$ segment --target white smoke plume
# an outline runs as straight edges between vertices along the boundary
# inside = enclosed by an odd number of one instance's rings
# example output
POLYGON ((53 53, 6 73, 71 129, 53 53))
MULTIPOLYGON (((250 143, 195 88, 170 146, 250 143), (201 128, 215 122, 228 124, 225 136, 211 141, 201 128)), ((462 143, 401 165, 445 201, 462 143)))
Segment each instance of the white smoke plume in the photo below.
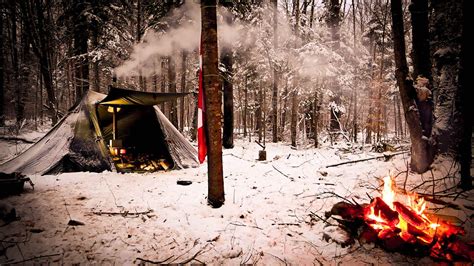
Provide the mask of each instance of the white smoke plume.
MULTIPOLYGON (((157 58, 165 56, 172 56, 184 50, 190 52, 198 49, 200 40, 201 30, 201 13, 199 4, 193 1, 187 1, 184 5, 173 12, 167 19, 169 21, 185 17, 186 19, 180 23, 179 27, 170 29, 164 32, 158 32, 151 29, 146 31, 141 42, 134 46, 129 59, 114 70, 119 77, 128 76, 136 76, 140 73, 141 75, 146 77, 157 73, 160 69, 157 64, 157 58)), ((219 47, 231 45, 239 39, 239 29, 241 28, 238 24, 228 25, 222 17, 230 14, 220 8, 218 16, 218 29, 219 47)))

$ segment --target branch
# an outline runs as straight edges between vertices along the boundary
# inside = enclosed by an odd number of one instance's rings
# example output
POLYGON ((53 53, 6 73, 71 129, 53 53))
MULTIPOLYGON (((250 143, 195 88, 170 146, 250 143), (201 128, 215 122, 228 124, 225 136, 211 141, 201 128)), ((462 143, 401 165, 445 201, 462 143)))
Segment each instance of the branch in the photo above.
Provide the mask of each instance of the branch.
POLYGON ((126 217, 130 215, 136 216, 141 215, 145 215, 153 212, 153 210, 152 209, 148 209, 150 210, 139 212, 131 212, 127 211, 117 212, 101 212, 103 211, 96 212, 92 212, 93 214, 98 215, 111 215, 111 216, 115 215, 119 215, 125 217, 126 217))
POLYGON ((13 141, 20 141, 26 143, 32 144, 36 142, 34 140, 30 140, 25 138, 14 136, 0 136, 1 141, 2 140, 13 141))
POLYGON ((294 178, 293 178, 286 174, 281 171, 273 165, 271 166, 278 172, 284 176, 292 181, 294 181, 294 178))
POLYGON ((379 159, 382 158, 389 159, 394 156, 397 155, 408 153, 410 152, 408 151, 402 151, 398 152, 388 154, 385 154, 378 156, 360 159, 347 161, 334 164, 327 165, 326 168, 328 168, 342 165, 347 164, 360 162, 367 161, 375 159, 379 159))
POLYGON ((197 251, 193 256, 186 260, 182 262, 178 263, 178 265, 183 265, 188 263, 195 259, 197 256, 203 253, 205 248, 209 245, 207 243, 203 248, 197 251))
POLYGON ((42 258, 46 258, 60 255, 64 255, 61 253, 56 253, 54 254, 53 254, 37 256, 27 259, 25 259, 21 261, 11 262, 11 264, 18 264, 34 260, 42 258))
POLYGON ((171 256, 163 260, 157 261, 153 261, 146 259, 141 258, 139 257, 135 259, 138 260, 139 260, 143 262, 154 264, 161 264, 167 261, 172 258, 173 258, 173 255, 171 255, 171 256))

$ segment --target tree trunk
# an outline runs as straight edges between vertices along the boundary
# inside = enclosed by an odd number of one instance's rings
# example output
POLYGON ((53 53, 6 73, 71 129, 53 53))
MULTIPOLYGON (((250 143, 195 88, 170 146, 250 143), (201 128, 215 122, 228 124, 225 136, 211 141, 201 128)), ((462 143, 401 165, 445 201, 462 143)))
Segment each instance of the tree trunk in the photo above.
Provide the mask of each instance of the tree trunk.
MULTIPOLYGON (((43 9, 43 4, 38 0, 33 2, 25 1, 19 1, 20 7, 24 21, 24 27, 26 27, 26 31, 29 35, 29 39, 31 42, 31 47, 39 61, 41 75, 42 75, 48 98, 48 103, 52 124, 56 124, 58 117, 58 111, 56 96, 53 86, 52 77, 51 59, 54 48, 51 46, 50 35, 46 34, 46 29, 51 23, 50 16, 46 22, 43 9)), ((42 114, 42 107, 40 111, 42 114)))
POLYGON ((281 114, 280 124, 281 138, 279 139, 283 139, 283 135, 285 134, 286 121, 288 110, 288 100, 289 96, 288 87, 288 78, 286 78, 285 86, 283 90, 283 93, 281 99, 282 103, 280 105, 282 109, 281 114))
POLYGON ((310 21, 309 23, 311 29, 313 26, 314 16, 315 0, 312 0, 311 2, 310 17, 310 21))
MULTIPOLYGON (((340 0, 329 0, 327 3, 328 12, 328 16, 327 23, 331 33, 332 45, 333 49, 337 50, 340 46, 340 19, 340 0)), ((341 131, 340 118, 342 114, 339 109, 339 105, 341 104, 341 95, 340 86, 336 78, 333 78, 332 81, 333 92, 333 96, 331 100, 333 103, 330 108, 330 131, 333 133, 341 131)))
POLYGON ((433 160, 431 147, 427 140, 423 138, 420 120, 415 101, 416 93, 411 80, 408 79, 408 69, 405 52, 405 46, 402 5, 401 0, 391 0, 392 25, 392 29, 394 45, 394 53, 396 69, 396 76, 404 111, 410 134, 411 144, 411 161, 410 165, 412 170, 418 173, 422 173, 428 170, 429 167, 433 160))
MULTIPOLYGON (((89 89, 89 61, 87 53, 88 53, 88 38, 89 36, 87 26, 87 20, 84 13, 86 10, 86 2, 83 0, 78 0, 76 3, 76 14, 74 18, 75 22, 74 33, 74 49, 73 51, 76 58, 75 76, 76 76, 75 82, 76 100, 76 104, 80 102, 84 95, 89 89)), ((46 79, 45 84, 46 86, 46 79)))
POLYGON ((340 0, 329 0, 327 4, 328 4, 328 17, 327 22, 330 29, 332 41, 333 41, 333 48, 335 49, 339 49, 340 45, 339 43, 340 39, 340 35, 339 31, 341 18, 340 17, 340 0))
MULTIPOLYGON (((140 43, 142 35, 142 14, 141 1, 143 0, 137 0, 137 5, 136 24, 136 42, 139 43, 140 43)), ((142 70, 140 68, 139 71, 139 84, 140 90, 145 91, 146 91, 146 86, 144 80, 144 78, 142 74, 142 70)))
POLYGON ((152 78, 153 86, 153 90, 154 92, 158 92, 158 78, 156 70, 156 60, 153 60, 153 74, 152 78))
POLYGON ((399 136, 401 137, 403 136, 404 138, 403 130, 402 113, 401 115, 400 101, 398 96, 397 94, 396 99, 397 115, 396 115, 398 123, 399 136))
MULTIPOLYGON (((413 51, 412 49, 413 71, 412 77, 416 82, 418 75, 426 78, 430 81, 425 87, 431 90, 431 83, 432 79, 431 72, 430 49, 429 45, 428 12, 428 0, 412 0, 409 8, 411 13, 412 27, 412 36, 413 40, 412 43, 413 51)), ((424 99, 416 99, 417 104, 423 130, 423 135, 428 138, 431 137, 433 118, 433 105, 431 97, 424 99)))
POLYGON ((243 136, 246 137, 247 135, 247 126, 248 108, 248 78, 246 75, 244 83, 244 97, 243 116, 243 136))
POLYGON ((16 1, 10 1, 9 5, 10 11, 11 41, 10 45, 11 49, 11 62, 13 70, 13 75, 12 80, 14 89, 15 97, 15 103, 16 121, 18 127, 24 118, 24 108, 21 90, 23 89, 20 83, 20 71, 18 54, 17 31, 17 16, 16 1))
POLYGON ((30 42, 30 37, 24 25, 20 28, 22 29, 21 38, 21 45, 22 49, 20 61, 20 80, 18 96, 18 109, 22 116, 21 120, 25 119, 25 102, 27 98, 27 94, 29 89, 33 87, 30 81, 31 67, 33 63, 31 59, 30 42))
MULTIPOLYGON (((272 140, 274 143, 278 142, 278 119, 277 115, 278 111, 277 107, 278 103, 278 73, 275 64, 273 67, 273 81, 272 88, 273 86, 272 103, 272 140)), ((272 0, 273 18, 273 30, 274 38, 273 43, 275 51, 278 46, 278 37, 277 33, 278 21, 278 0, 272 0)))
POLYGON ((431 80, 431 68, 429 40, 428 8, 428 0, 412 0, 409 9, 411 14, 412 36, 412 54, 413 68, 412 79, 415 80, 420 75, 431 80))
MULTIPOLYGON (((175 59, 173 56, 169 56, 168 59, 169 64, 168 67, 168 73, 169 87, 168 91, 172 93, 176 93, 176 66, 175 59)), ((178 127, 177 100, 175 99, 170 102, 171 107, 170 108, 170 120, 172 123, 176 128, 178 127)))
MULTIPOLYGON (((161 73, 160 78, 161 82, 160 87, 160 92, 166 92, 166 76, 164 71, 165 69, 166 62, 166 57, 160 57, 161 62, 160 65, 160 71, 161 73)), ((161 103, 160 106, 161 111, 169 117, 169 113, 168 115, 165 109, 166 109, 165 103, 161 103)))
POLYGON ((431 1, 431 6, 433 9, 431 17, 431 35, 433 59, 433 82, 435 94, 435 106, 434 110, 436 119, 433 129, 433 137, 436 141, 438 152, 443 153, 455 153, 458 149, 459 141, 462 135, 462 118, 458 109, 460 106, 459 82, 458 78, 460 63, 459 59, 462 34, 462 1, 448 0, 443 1, 431 1))
POLYGON ((230 48, 224 46, 222 54, 222 63, 226 70, 225 77, 223 81, 224 101, 224 114, 223 137, 223 148, 230 149, 234 147, 234 141, 233 137, 234 125, 233 88, 233 61, 232 52, 230 48))
POLYGON ((312 114, 313 120, 313 132, 314 146, 316 149, 319 145, 318 137, 319 133, 318 126, 320 115, 320 110, 322 99, 320 98, 320 94, 317 92, 316 91, 314 95, 313 108, 313 116, 312 114))
MULTIPOLYGON (((186 92, 186 67, 187 55, 187 51, 183 50, 182 52, 181 71, 181 91, 182 93, 186 92)), ((185 111, 185 99, 183 96, 180 101, 180 120, 179 127, 180 133, 184 131, 185 111)))
POLYGON ((260 143, 262 142, 264 126, 263 114, 263 110, 264 106, 263 105, 263 101, 264 99, 262 82, 260 81, 259 86, 260 84, 258 91, 258 97, 257 102, 256 117, 257 121, 256 125, 256 129, 258 132, 258 140, 260 143))
POLYGON ((353 46, 354 50, 356 46, 356 18, 355 13, 356 15, 355 10, 355 2, 356 1, 352 0, 352 13, 353 19, 352 23, 353 29, 353 46))
POLYGON ((353 141, 356 143, 358 140, 358 125, 357 121, 358 117, 358 109, 357 102, 358 100, 356 86, 354 86, 353 91, 354 106, 353 117, 353 141))
POLYGON ((222 115, 221 109, 222 103, 222 95, 218 67, 217 21, 216 16, 216 0, 201 0, 202 41, 203 83, 205 94, 205 98, 207 129, 208 157, 208 201, 211 206, 215 207, 219 207, 225 202, 222 160, 222 141, 221 137, 222 115))
POLYGON ((5 111, 4 107, 5 105, 4 101, 5 101, 4 97, 5 85, 4 75, 5 67, 5 60, 4 53, 5 37, 7 37, 3 34, 4 28, 4 24, 3 15, 0 15, 0 127, 3 127, 5 124, 5 111))
POLYGON ((472 40, 471 36, 472 31, 470 27, 472 20, 468 13, 467 0, 463 0, 463 29, 461 42, 460 69, 459 79, 460 85, 460 96, 461 102, 460 107, 460 111, 462 115, 462 120, 463 126, 461 142, 459 148, 461 172, 460 170, 461 178, 461 182, 460 184, 462 189, 467 190, 472 189, 472 180, 470 172, 471 168, 472 152, 473 119, 469 116, 474 112, 472 105, 473 94, 472 92, 473 84, 472 79, 468 77, 468 58, 472 58, 472 53, 469 53, 472 46, 472 40))
MULTIPOLYGON (((100 73, 99 62, 97 59, 93 62, 92 66, 93 78, 93 90, 97 92, 101 92, 100 87, 100 73)), ((98 49, 99 43, 99 30, 97 25, 96 24, 98 23, 93 23, 92 32, 92 44, 94 48, 94 49, 98 49)))
POLYGON ((298 120, 297 122, 298 116, 298 101, 297 96, 298 98, 298 93, 295 88, 291 93, 292 104, 291 113, 291 121, 290 125, 291 137, 291 144, 293 147, 297 147, 297 132, 298 120))

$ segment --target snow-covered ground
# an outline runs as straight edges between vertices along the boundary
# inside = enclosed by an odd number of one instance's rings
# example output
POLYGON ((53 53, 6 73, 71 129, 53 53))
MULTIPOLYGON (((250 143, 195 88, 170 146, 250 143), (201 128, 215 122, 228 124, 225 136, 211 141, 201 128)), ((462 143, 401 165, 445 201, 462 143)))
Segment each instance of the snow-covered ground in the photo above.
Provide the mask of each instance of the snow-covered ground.
MULTIPOLYGON (((407 154, 398 155, 388 161, 374 160, 326 168, 330 164, 352 159, 363 158, 381 154, 365 151, 343 153, 337 147, 311 148, 296 150, 285 144, 267 144, 267 162, 256 161, 260 147, 256 144, 238 140, 234 149, 224 150, 225 204, 220 208, 214 209, 207 205, 207 172, 205 163, 199 168, 146 174, 88 173, 69 173, 56 176, 31 176, 35 186, 34 191, 25 183, 26 192, 19 196, 13 196, 1 200, 14 206, 21 220, 0 227, 0 250, 7 250, 0 257, 0 264, 27 260, 31 263, 135 264, 147 260, 166 263, 183 263, 194 257, 193 263, 237 265, 246 263, 264 265, 326 265, 433 264, 430 258, 409 257, 396 253, 388 253, 372 245, 357 244, 347 248, 322 239, 325 223, 317 219, 312 220, 309 214, 313 212, 322 217, 337 202, 342 200, 333 194, 362 203, 370 201, 367 195, 378 196, 383 175, 396 175, 397 184, 402 188, 405 178, 407 154), (189 186, 177 185, 178 180, 193 181, 189 186), (67 225, 71 219, 85 224, 76 226, 67 225), (104 214, 108 212, 122 215, 104 214)), ((461 210, 441 209, 441 213, 452 215, 466 222, 464 226, 468 233, 466 239, 473 240, 472 212, 461 206, 461 210)), ((435 163, 434 177, 453 175, 455 168, 447 161, 435 163)), ((408 176, 407 189, 425 180, 433 180, 430 173, 423 176, 412 174, 408 176)), ((455 204, 472 206, 472 192, 457 196, 455 204)), ((443 179, 436 183, 436 189, 441 190, 452 185, 452 179, 443 179)), ((430 192, 431 181, 416 190, 430 192)))

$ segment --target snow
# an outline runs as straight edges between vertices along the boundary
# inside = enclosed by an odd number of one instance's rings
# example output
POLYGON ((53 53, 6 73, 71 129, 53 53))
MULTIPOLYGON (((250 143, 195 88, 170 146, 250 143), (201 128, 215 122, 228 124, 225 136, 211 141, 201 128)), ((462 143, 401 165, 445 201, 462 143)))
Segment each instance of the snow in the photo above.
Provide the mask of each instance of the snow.
MULTIPOLYGON (((263 265, 280 265, 287 264, 304 265, 315 264, 331 265, 348 264, 352 265, 381 264, 433 264, 432 259, 408 257, 397 253, 388 253, 372 245, 356 243, 352 246, 343 248, 338 243, 323 241, 324 222, 312 219, 309 215, 312 211, 322 217, 340 198, 334 197, 331 193, 362 203, 370 201, 365 193, 378 196, 384 174, 398 175, 396 180, 399 187, 403 187, 407 155, 399 155, 388 161, 373 160, 329 168, 324 166, 337 162, 380 155, 366 150, 357 154, 345 152, 337 147, 310 148, 295 150, 285 143, 267 143, 267 161, 261 162, 256 160, 260 146, 238 139, 235 148, 223 151, 226 200, 222 208, 214 209, 207 205, 207 174, 206 163, 199 168, 147 174, 119 174, 111 172, 95 173, 66 173, 55 176, 30 176, 35 185, 34 191, 25 183, 26 192, 19 196, 13 196, 1 200, 14 206, 21 220, 0 227, 0 239, 5 247, 13 243, 19 243, 7 249, 6 256, 0 256, 0 264, 18 261, 40 256, 47 256, 30 262, 39 263, 135 264, 141 262, 138 258, 169 263, 181 263, 196 255, 197 263, 233 265, 248 263, 263 265), (67 226, 70 219, 83 222, 84 226, 67 226), (193 183, 188 186, 177 185, 177 180, 189 180, 193 183), (127 215, 107 215, 103 212, 129 213, 127 215), (151 210, 148 214, 132 215, 137 212, 146 212, 151 210)), ((435 177, 454 173, 447 159, 437 162, 434 172, 435 177)), ((441 210, 464 220, 473 212, 462 208, 462 210, 441 210)), ((423 176, 409 173, 407 189, 419 183, 423 176)), ((465 225, 471 239, 472 224, 468 221, 465 225)), ((461 195, 455 203, 460 203, 471 195, 461 195)), ((441 191, 444 182, 450 183, 448 179, 436 185, 441 191)), ((348 148, 342 142, 340 148, 348 148)))

